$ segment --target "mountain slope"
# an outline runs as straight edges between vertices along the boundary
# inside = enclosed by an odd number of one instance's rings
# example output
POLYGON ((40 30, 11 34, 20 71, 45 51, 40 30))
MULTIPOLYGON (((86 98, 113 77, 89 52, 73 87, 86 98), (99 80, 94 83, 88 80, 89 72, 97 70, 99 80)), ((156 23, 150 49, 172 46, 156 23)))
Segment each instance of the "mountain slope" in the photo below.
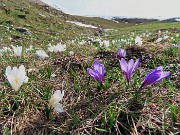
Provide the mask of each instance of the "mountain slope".
POLYGON ((49 41, 55 42, 59 42, 59 40, 73 39, 74 38, 82 33, 86 35, 91 35, 93 34, 95 30, 90 28, 81 27, 67 22, 65 21, 75 21, 93 25, 97 27, 108 28, 115 28, 127 26, 125 25, 115 23, 115 22, 100 18, 95 18, 76 16, 69 15, 62 12, 42 3, 38 4, 35 2, 31 0, 30 1, 26 0, 15 0, 17 1, 11 0, 1 0, 0 7, 0 12, 1 16, 0 21, 1 26, 0 28, 2 32, 1 31, 0 38, 1 38, 5 39, 0 43, 4 44, 3 43, 9 42, 9 40, 2 38, 7 36, 14 39, 12 40, 21 44, 21 40, 25 41, 27 41, 22 44, 26 44, 26 42, 39 44, 46 43, 49 41), (19 27, 24 28, 28 30, 31 34, 29 35, 24 35, 14 29, 18 28, 19 27), (10 31, 7 31, 7 27, 8 29, 10 31))

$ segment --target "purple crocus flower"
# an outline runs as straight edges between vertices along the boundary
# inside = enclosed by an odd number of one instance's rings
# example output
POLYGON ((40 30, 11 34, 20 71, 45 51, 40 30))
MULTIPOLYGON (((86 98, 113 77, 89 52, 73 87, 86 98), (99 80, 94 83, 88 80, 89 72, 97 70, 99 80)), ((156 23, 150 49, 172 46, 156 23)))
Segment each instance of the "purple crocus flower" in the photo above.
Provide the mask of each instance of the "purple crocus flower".
POLYGON ((137 59, 135 63, 134 63, 133 59, 129 60, 128 64, 124 59, 125 58, 121 58, 121 60, 119 60, 121 68, 121 69, 124 73, 126 79, 129 85, 130 79, 134 70, 138 67, 140 60, 141 59, 137 59))
POLYGON ((125 49, 121 49, 121 47, 118 51, 118 55, 119 59, 127 57, 126 56, 126 50, 125 49))
POLYGON ((87 67, 87 72, 95 79, 100 83, 102 83, 104 79, 105 72, 104 67, 104 65, 99 63, 99 61, 95 60, 92 66, 92 69, 88 68, 87 67))
POLYGON ((146 76, 144 79, 144 80, 140 88, 148 85, 153 84, 160 81, 164 78, 169 76, 170 74, 170 72, 163 72, 163 67, 162 66, 155 68, 155 69, 150 71, 146 76))

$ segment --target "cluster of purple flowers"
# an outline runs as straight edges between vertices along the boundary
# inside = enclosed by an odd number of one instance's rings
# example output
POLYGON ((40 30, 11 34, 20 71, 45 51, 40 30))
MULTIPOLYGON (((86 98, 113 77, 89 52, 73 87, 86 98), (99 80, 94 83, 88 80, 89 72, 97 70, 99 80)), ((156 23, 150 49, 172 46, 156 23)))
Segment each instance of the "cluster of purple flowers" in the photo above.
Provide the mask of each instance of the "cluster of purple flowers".
MULTIPOLYGON (((118 51, 118 55, 121 69, 124 73, 124 75, 129 85, 131 77, 133 72, 138 66, 140 62, 140 59, 137 59, 135 63, 133 60, 134 59, 132 59, 127 62, 126 62, 124 58, 125 58, 126 54, 126 50, 122 49, 119 49, 118 51)), ((152 70, 148 73, 144 79, 140 88, 144 87, 145 86, 153 84, 157 82, 159 82, 164 78, 168 77, 170 74, 170 72, 165 72, 164 73, 162 65, 152 70)), ((92 66, 92 69, 90 68, 87 69, 87 72, 95 79, 100 83, 103 83, 104 79, 105 72, 104 65, 99 63, 99 61, 95 60, 92 66)))

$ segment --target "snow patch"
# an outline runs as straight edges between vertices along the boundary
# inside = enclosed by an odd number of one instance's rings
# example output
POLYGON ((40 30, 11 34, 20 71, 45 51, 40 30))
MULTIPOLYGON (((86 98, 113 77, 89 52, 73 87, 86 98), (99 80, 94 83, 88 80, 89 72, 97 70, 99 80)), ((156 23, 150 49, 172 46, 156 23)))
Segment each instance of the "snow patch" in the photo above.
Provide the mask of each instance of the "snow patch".
POLYGON ((65 21, 79 26, 85 27, 94 28, 95 29, 99 27, 97 27, 92 25, 84 24, 80 22, 70 21, 65 21))
POLYGON ((176 20, 176 21, 180 22, 180 18, 178 18, 174 20, 176 20))

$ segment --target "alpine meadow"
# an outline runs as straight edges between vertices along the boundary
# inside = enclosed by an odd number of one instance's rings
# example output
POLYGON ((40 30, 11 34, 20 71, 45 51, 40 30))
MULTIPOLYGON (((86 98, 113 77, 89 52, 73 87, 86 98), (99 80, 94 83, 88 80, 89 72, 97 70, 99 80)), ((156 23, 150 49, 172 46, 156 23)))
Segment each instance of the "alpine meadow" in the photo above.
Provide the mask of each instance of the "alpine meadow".
POLYGON ((132 18, 120 18, 116 17, 109 19, 101 17, 92 17, 76 15, 70 15, 39 0, 0 0, 0 135, 180 135, 180 30, 180 18, 174 18, 162 20, 154 19, 132 18))

